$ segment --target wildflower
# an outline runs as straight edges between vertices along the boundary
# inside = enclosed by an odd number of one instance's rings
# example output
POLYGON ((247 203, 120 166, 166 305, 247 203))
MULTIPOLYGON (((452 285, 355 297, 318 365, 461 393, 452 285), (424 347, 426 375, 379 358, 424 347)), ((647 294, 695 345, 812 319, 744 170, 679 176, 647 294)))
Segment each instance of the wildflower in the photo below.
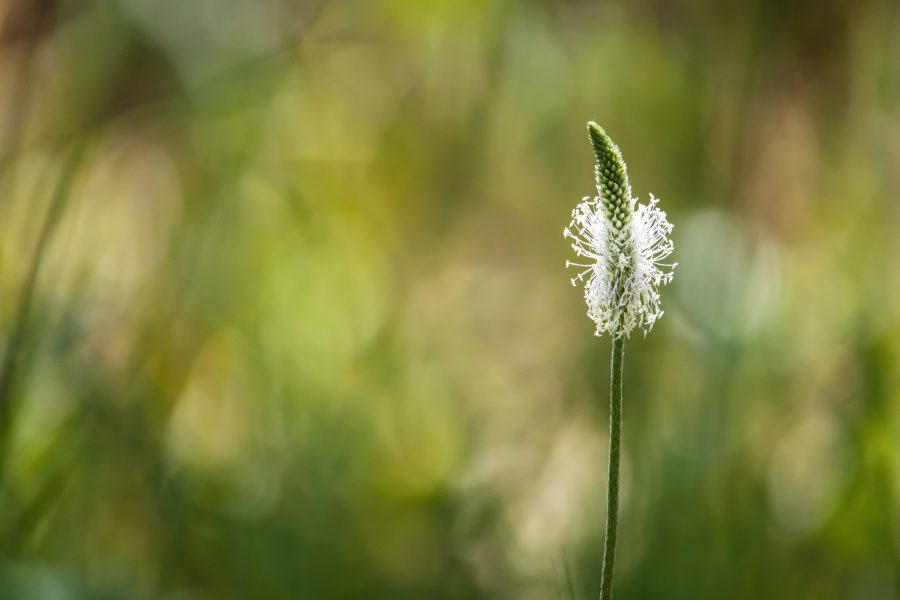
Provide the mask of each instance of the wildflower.
POLYGON ((675 248, 669 237, 673 227, 668 221, 665 213, 657 207, 658 200, 651 194, 649 204, 638 204, 632 194, 626 166, 619 148, 596 122, 588 122, 588 131, 597 161, 595 172, 598 197, 585 197, 573 211, 571 224, 564 229, 564 236, 572 240, 571 246, 582 262, 566 262, 566 266, 580 267, 582 271, 570 281, 583 283, 589 316, 596 324, 596 335, 607 333, 614 338, 628 337, 635 328, 643 329, 645 335, 662 315, 658 286, 671 283, 676 263, 663 263, 675 248))
POLYGON ((570 226, 564 229, 564 236, 572 240, 571 246, 584 262, 574 263, 567 261, 566 266, 576 266, 582 269, 571 283, 583 282, 589 317, 596 323, 596 335, 607 333, 611 336, 610 425, 606 528, 600 587, 602 600, 611 600, 618 524, 618 506, 623 394, 624 339, 636 328, 644 329, 645 335, 662 315, 658 287, 671 282, 675 265, 663 262, 673 252, 673 243, 669 238, 672 228, 664 212, 657 208, 657 200, 651 195, 649 204, 639 206, 632 194, 625 163, 619 149, 598 124, 589 121, 588 132, 597 161, 595 169, 598 196, 585 198, 573 211, 570 226))

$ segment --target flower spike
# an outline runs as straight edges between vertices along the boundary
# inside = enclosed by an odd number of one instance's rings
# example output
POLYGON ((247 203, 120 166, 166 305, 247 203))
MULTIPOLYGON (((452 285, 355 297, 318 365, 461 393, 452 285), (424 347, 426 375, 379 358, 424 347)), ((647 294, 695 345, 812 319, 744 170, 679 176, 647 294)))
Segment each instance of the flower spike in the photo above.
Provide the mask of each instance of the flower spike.
POLYGON ((674 246, 669 236, 673 227, 668 221, 665 213, 657 207, 658 200, 651 195, 649 204, 638 204, 632 194, 626 166, 619 148, 599 125, 591 121, 586 129, 597 160, 595 169, 597 197, 587 197, 573 210, 571 224, 563 230, 580 261, 565 263, 582 269, 571 283, 584 285, 588 315, 596 324, 596 335, 607 333, 615 338, 628 337, 635 328, 643 329, 645 335, 662 315, 658 287, 672 282, 675 264, 664 262, 673 252, 674 246))

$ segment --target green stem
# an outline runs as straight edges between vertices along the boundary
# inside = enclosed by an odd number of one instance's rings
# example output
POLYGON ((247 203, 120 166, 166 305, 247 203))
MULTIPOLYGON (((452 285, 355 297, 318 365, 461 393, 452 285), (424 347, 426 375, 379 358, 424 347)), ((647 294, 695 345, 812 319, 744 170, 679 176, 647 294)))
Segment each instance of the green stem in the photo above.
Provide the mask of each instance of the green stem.
POLYGON ((619 478, 620 466, 620 444, 622 421, 622 379, 624 352, 624 338, 615 336, 612 340, 610 409, 610 426, 607 515, 604 549, 603 568, 601 578, 601 600, 610 600, 612 596, 612 585, 616 548, 618 516, 619 478))

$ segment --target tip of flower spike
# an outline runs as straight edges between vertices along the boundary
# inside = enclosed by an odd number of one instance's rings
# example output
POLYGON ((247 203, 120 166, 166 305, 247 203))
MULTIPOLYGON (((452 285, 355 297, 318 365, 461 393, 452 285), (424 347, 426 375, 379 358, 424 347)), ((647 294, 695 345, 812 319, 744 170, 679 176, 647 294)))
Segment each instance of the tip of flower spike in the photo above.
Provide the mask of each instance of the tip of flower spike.
POLYGON ((601 126, 594 121, 587 122, 587 131, 595 153, 601 165, 602 165, 613 156, 621 160, 621 152, 615 143, 601 126))
POLYGON ((594 121, 587 122, 587 131, 595 153, 601 161, 612 149, 616 147, 614 143, 601 126, 594 121))
POLYGON ((599 124, 592 120, 587 123, 588 134, 593 138, 610 140, 605 131, 599 124))
POLYGON ((619 148, 607 134, 603 128, 594 121, 588 121, 587 127, 588 136, 596 159, 595 174, 599 194, 602 200, 618 205, 631 200, 631 190, 625 163, 619 148))

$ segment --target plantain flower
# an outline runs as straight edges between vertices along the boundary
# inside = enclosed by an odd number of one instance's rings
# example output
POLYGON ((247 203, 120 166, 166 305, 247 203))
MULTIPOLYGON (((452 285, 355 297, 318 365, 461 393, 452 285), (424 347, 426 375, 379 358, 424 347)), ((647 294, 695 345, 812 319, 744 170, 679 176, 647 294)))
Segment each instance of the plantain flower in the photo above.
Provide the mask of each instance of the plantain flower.
POLYGON ((649 204, 638 204, 632 193, 626 166, 619 148, 596 122, 588 122, 588 133, 597 161, 595 168, 597 197, 584 197, 572 213, 572 221, 564 230, 564 236, 570 240, 579 262, 566 261, 566 265, 581 268, 579 274, 571 280, 573 285, 582 283, 589 316, 596 324, 595 335, 608 334, 614 338, 628 337, 635 328, 643 329, 645 335, 662 315, 658 286, 671 283, 676 263, 664 263, 675 247, 669 237, 673 227, 668 221, 665 213, 657 207, 658 200, 651 194, 649 204))

